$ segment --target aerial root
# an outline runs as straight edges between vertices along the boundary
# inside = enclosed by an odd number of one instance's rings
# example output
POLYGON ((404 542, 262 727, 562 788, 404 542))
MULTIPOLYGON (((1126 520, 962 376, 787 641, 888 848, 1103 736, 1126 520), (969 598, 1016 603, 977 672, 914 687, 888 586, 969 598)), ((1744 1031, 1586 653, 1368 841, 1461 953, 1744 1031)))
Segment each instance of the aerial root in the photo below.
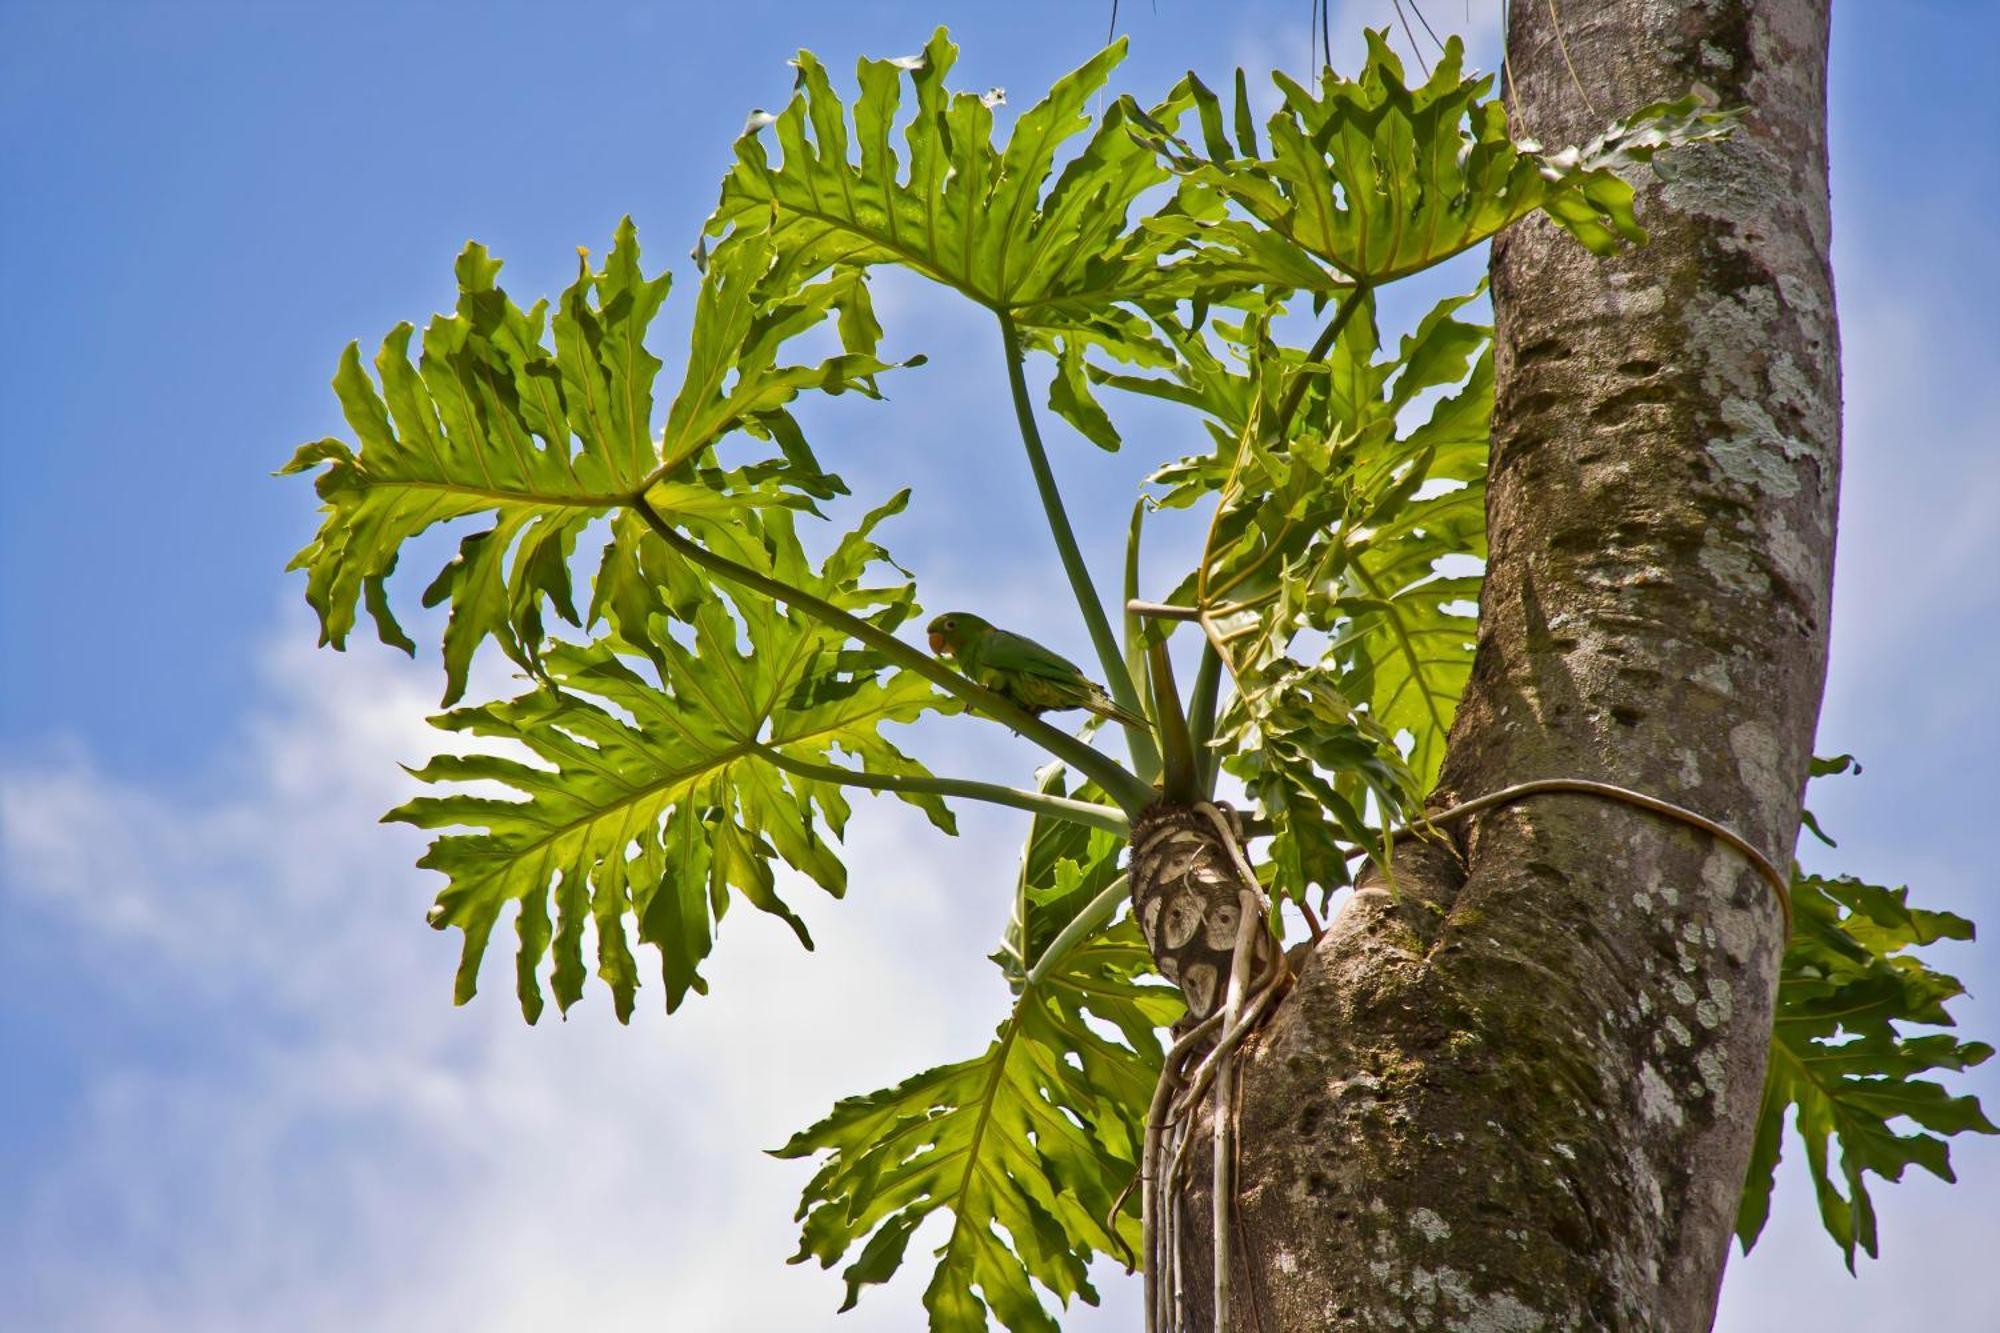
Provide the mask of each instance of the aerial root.
MULTIPOLYGON (((1193 808, 1212 828, 1236 875, 1238 895, 1236 930, 1224 1003, 1181 1037, 1167 1053, 1149 1110, 1138 1181, 1142 1191, 1146 1333, 1190 1333, 1186 1316, 1187 1270, 1183 1231, 1172 1205, 1183 1179, 1196 1108, 1211 1094, 1212 1329, 1220 1333, 1230 1327, 1235 1271, 1232 1263, 1240 1221, 1235 1204, 1234 1176, 1239 1132, 1236 1062, 1241 1045, 1268 1015, 1291 975, 1281 949, 1272 946, 1259 951, 1259 935, 1268 936, 1269 903, 1242 849, 1243 829, 1233 809, 1205 801, 1193 808), (1189 1072, 1188 1064, 1212 1037, 1213 1043, 1189 1072)), ((1126 1195, 1122 1194, 1111 1210, 1113 1223, 1126 1195)))

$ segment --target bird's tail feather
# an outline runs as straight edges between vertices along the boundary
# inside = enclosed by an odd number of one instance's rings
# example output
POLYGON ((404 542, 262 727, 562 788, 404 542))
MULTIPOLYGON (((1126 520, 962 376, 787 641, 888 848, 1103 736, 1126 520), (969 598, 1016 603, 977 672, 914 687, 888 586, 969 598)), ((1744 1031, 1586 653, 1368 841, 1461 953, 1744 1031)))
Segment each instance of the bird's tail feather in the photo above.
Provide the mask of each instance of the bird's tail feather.
POLYGON ((1125 725, 1146 729, 1150 727, 1150 723, 1144 718, 1121 707, 1107 695, 1099 693, 1083 706, 1090 712, 1125 725))

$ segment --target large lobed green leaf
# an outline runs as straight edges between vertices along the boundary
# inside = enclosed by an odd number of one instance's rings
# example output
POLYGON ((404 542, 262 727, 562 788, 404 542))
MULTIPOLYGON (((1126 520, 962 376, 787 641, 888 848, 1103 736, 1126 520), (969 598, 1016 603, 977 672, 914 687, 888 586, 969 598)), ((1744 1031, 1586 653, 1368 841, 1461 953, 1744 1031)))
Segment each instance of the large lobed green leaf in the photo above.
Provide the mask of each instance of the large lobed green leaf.
MULTIPOLYGON (((455 998, 469 1000, 491 932, 504 907, 518 903, 517 983, 523 1012, 532 1023, 543 1009, 539 969, 552 948, 557 1003, 566 1011, 582 994, 584 921, 595 928, 598 975, 610 986, 620 1019, 629 1017, 639 981, 624 922, 634 917, 640 941, 660 951, 667 1009, 706 987, 698 971, 732 891, 787 921, 809 948, 805 926, 780 897, 774 863, 781 860, 838 896, 847 876, 826 835, 840 836, 850 810, 839 785, 787 769, 786 762, 824 765, 838 752, 876 775, 923 775, 924 769, 880 735, 880 726, 948 705, 918 675, 893 670, 798 611, 749 593, 732 593, 732 606, 712 596, 693 607, 685 643, 656 611, 646 657, 618 639, 546 648, 543 687, 512 700, 456 709, 432 721, 447 730, 514 743, 526 756, 487 752, 436 757, 415 776, 432 784, 499 783, 505 799, 461 792, 417 798, 385 817, 426 828, 474 828, 438 838, 420 863, 449 876, 430 921, 465 932, 455 998)), ((876 520, 902 506, 900 495, 844 539, 817 574, 807 567, 784 510, 742 519, 733 553, 890 630, 916 610, 909 588, 865 589, 859 579, 883 554, 867 537, 876 520)), ((951 815, 936 797, 904 793, 949 832, 951 815)))
POLYGON ((1906 952, 1940 940, 1972 940, 1973 924, 1959 916, 1909 907, 1906 889, 1887 889, 1847 877, 1826 878, 1795 873, 1792 885, 1794 927, 1781 968, 1776 1024, 1751 1161, 1737 1220, 1738 1237, 1747 1253, 1765 1225, 1788 1113, 1794 1112, 1823 1223, 1853 1270, 1857 1248, 1878 1254, 1877 1219, 1866 1176, 1896 1181, 1912 1163, 1947 1181, 1954 1180, 1947 1139, 1962 1132, 2000 1133, 1972 1095, 1955 1096, 1923 1074, 1972 1068, 1992 1055, 1993 1047, 1946 1033, 1911 1034, 1903 1028, 1953 1026, 1946 1004, 1964 993, 1961 983, 1906 952), (1836 1183, 1828 1145, 1838 1145, 1840 1182, 1836 1183))
POLYGON ((1539 209, 1597 254, 1646 237, 1633 212, 1634 190, 1616 171, 1649 160, 1662 149, 1724 136, 1734 116, 1702 109, 1692 97, 1639 109, 1584 146, 1551 153, 1510 136, 1504 102, 1491 96, 1492 77, 1463 75, 1463 42, 1450 38, 1428 80, 1412 89, 1384 32, 1370 31, 1364 69, 1352 80, 1327 70, 1317 95, 1280 72, 1273 74, 1285 103, 1267 122, 1268 156, 1258 145, 1243 80, 1237 79, 1233 142, 1218 97, 1191 75, 1176 94, 1193 100, 1203 134, 1200 150, 1135 114, 1157 148, 1195 188, 1147 227, 1178 240, 1197 240, 1206 255, 1195 267, 1214 277, 1328 294, 1353 281, 1376 286, 1412 274, 1471 248, 1539 209))
MULTIPOLYGON (((861 1246, 845 1273, 850 1308, 865 1284, 886 1281, 902 1264, 911 1235, 932 1214, 947 1213, 952 1221, 924 1299, 935 1333, 973 1333, 987 1328, 989 1314, 1014 1333, 1054 1333, 1058 1326, 1036 1290, 1096 1303, 1086 1264, 1118 1243, 1133 1253, 1141 1240, 1134 1193, 1117 1216, 1118 1242, 1107 1228, 1113 1203, 1138 1167, 1148 1104, 1161 1056, 1156 1030, 1178 1018, 1181 1003, 1172 989, 1147 982, 1154 969, 1149 953, 1129 920, 1088 938, 1030 978, 1057 933, 1117 878, 1118 840, 1100 831, 1038 817, 1029 835, 1007 947, 996 956, 1015 991, 1014 1006, 981 1056, 924 1072, 894 1087, 841 1101, 828 1117, 778 1149, 780 1157, 827 1156, 801 1200, 801 1261, 811 1257, 828 1267, 861 1246)), ((1062 794, 1059 771, 1044 778, 1043 790, 1062 794)))
POLYGON ((333 382, 357 445, 332 437, 302 446, 283 471, 294 474, 326 465, 315 479, 325 519, 291 564, 308 572, 308 598, 321 619, 322 642, 342 647, 363 601, 384 642, 415 651, 390 608, 386 585, 405 543, 439 522, 479 514, 491 523, 467 536, 424 593, 425 605, 451 605, 443 642, 448 705, 462 696, 474 651, 489 636, 529 672, 539 672, 544 606, 577 625, 570 562, 585 528, 644 489, 654 506, 677 521, 712 521, 771 506, 807 506, 842 489, 813 459, 784 406, 802 389, 875 393, 874 326, 858 276, 843 274, 763 303, 749 299, 775 262, 768 246, 747 242, 704 273, 685 370, 659 437, 652 422, 660 363, 645 347, 646 332, 668 294, 669 275, 643 276, 635 228, 625 220, 600 271, 580 259, 578 278, 552 308, 544 300, 523 311, 496 283, 501 264, 474 243, 457 260, 459 296, 454 313, 432 318, 411 361, 412 326, 402 323, 383 341, 372 380, 351 343, 333 382), (847 350, 814 365, 781 364, 782 345, 838 312, 847 350), (738 430, 779 443, 780 455, 728 471, 717 465, 713 445, 738 430))
POLYGON ((1398 753, 1393 739, 1337 689, 1329 673, 1282 658, 1243 673, 1241 690, 1220 723, 1218 738, 1224 749, 1222 768, 1241 780, 1273 828, 1264 873, 1273 890, 1299 900, 1315 885, 1327 893, 1348 883, 1347 849, 1359 849, 1386 865, 1392 849, 1388 840, 1368 823, 1371 798, 1383 823, 1405 818, 1416 809, 1421 795, 1414 777, 1398 753))
MULTIPOLYGON (((946 89, 958 49, 940 28, 918 56, 858 62, 859 96, 851 109, 842 104, 817 57, 800 52, 796 94, 778 115, 755 117, 737 144, 737 159, 706 229, 725 249, 744 237, 763 236, 785 262, 781 270, 791 282, 831 269, 894 264, 954 289, 1023 329, 1030 345, 1055 350, 1069 375, 1058 379, 1053 402, 1096 442, 1115 448, 1115 434, 1100 414, 1072 413, 1064 393, 1075 386, 1076 346, 1089 342, 1116 346, 1128 358, 1156 360, 1143 323, 1121 302, 1168 301, 1194 293, 1170 254, 1179 244, 1170 234, 1138 228, 1131 214, 1144 194, 1172 177, 1155 152, 1131 133, 1126 102, 1115 103, 1093 126, 1088 104, 1126 50, 1122 38, 1061 79, 996 142, 994 112, 1002 96, 946 89), (764 145, 767 128, 782 152, 774 163, 764 145), (1072 140, 1089 129, 1089 137, 1062 161, 1072 140), (900 157, 895 130, 906 115, 900 157)), ((1153 107, 1149 119, 1173 125, 1185 98, 1153 107)))
POLYGON ((1419 789, 1427 792, 1442 764, 1448 733, 1472 666, 1485 547, 1485 486, 1493 387, 1489 329, 1456 318, 1467 297, 1440 302, 1387 364, 1373 364, 1374 351, 1352 353, 1370 371, 1356 381, 1372 390, 1351 410, 1374 423, 1401 419, 1420 393, 1442 389, 1422 422, 1406 432, 1388 431, 1357 472, 1342 540, 1307 574, 1308 599, 1316 577, 1332 584, 1326 605, 1306 605, 1306 621, 1332 632, 1326 659, 1337 668, 1338 688, 1367 707, 1377 726, 1401 738, 1419 789))
POLYGON ((1339 843, 1387 852, 1361 819, 1371 802, 1388 817, 1411 812, 1436 777, 1449 727, 1471 666, 1484 544, 1484 482, 1493 386, 1488 329, 1459 317, 1477 293, 1440 302, 1386 356, 1376 330, 1372 298, 1362 293, 1318 361, 1276 342, 1265 314, 1212 323, 1206 336, 1169 317, 1156 316, 1162 344, 1175 348, 1176 363, 1162 376, 1091 369, 1098 382, 1194 407, 1209 418, 1214 451, 1178 460, 1153 475, 1165 505, 1218 504, 1202 565, 1173 593, 1172 601, 1205 609, 1227 637, 1236 692, 1216 734, 1233 752, 1227 767, 1248 784, 1273 824, 1273 883, 1289 895, 1345 882, 1339 843), (1326 636, 1303 664, 1296 656, 1308 630, 1326 636))

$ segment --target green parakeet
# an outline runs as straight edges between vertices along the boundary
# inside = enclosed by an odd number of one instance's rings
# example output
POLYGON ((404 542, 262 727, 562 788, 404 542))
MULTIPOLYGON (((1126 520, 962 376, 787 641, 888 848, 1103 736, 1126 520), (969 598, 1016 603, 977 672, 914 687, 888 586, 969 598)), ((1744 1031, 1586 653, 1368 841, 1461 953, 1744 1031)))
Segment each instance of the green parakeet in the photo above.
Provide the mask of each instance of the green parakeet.
POLYGON ((937 616, 927 627, 932 652, 948 657, 971 679, 1016 703, 1032 715, 1079 708, 1128 725, 1145 727, 1145 720, 1117 706, 1104 689, 1086 677, 1079 667, 1051 650, 1027 638, 996 627, 970 612, 956 611, 937 616))

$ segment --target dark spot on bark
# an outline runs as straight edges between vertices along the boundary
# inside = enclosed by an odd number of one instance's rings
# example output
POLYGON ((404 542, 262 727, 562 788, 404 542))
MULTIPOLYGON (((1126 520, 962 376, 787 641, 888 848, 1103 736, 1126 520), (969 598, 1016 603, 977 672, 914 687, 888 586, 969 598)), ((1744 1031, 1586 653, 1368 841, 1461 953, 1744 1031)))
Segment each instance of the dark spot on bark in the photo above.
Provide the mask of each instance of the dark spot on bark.
POLYGON ((1634 377, 1646 377, 1657 373, 1661 368, 1661 362, 1648 359, 1633 359, 1621 363, 1616 367, 1620 373, 1634 377))
POLYGON ((1560 884, 1567 882, 1568 877, 1560 867, 1546 860, 1532 859, 1525 863, 1525 869, 1547 883, 1560 884))
POLYGON ((1676 387, 1666 384, 1642 384, 1628 388, 1603 399, 1590 412, 1590 419, 1602 425, 1619 425, 1627 421, 1640 409, 1647 406, 1670 404, 1680 401, 1682 396, 1676 387))
POLYGON ((1635 726, 1643 720, 1646 715, 1643 710, 1625 705, 1614 705, 1610 710, 1610 714, 1614 721, 1623 726, 1635 726))
POLYGON ((1517 418, 1516 427, 1506 436, 1503 447, 1495 446, 1493 467, 1497 471, 1503 469, 1509 465, 1521 463, 1532 455, 1535 450, 1547 442, 1549 437, 1546 432, 1519 426, 1517 418))
POLYGON ((1776 276, 1770 267, 1753 248, 1744 247, 1743 238, 1733 235, 1726 238, 1719 236, 1707 237, 1701 242, 1703 287, 1713 293, 1730 296, 1751 288, 1767 288, 1781 300, 1776 276))
POLYGON ((1549 1219, 1550 1230, 1554 1236, 1564 1247, 1577 1254, 1587 1254, 1593 1252, 1591 1229, 1584 1219, 1567 1209, 1555 1212, 1549 1219))
POLYGON ((1518 396, 1512 405, 1516 412, 1527 415, 1539 415, 1548 413, 1564 402, 1564 396, 1553 392, 1543 391, 1526 393, 1518 396))
POLYGON ((1708 12, 1673 54, 1672 64, 1690 79, 1713 87, 1723 105, 1758 102, 1749 92, 1749 85, 1759 68, 1757 59, 1758 43, 1752 39, 1753 5, 1741 0, 1724 0, 1708 5, 1708 12), (1705 43, 1728 52, 1735 58, 1726 69, 1707 64, 1702 49, 1705 43))
POLYGON ((1514 355, 1517 369, 1543 362, 1567 360, 1573 355, 1572 349, 1560 339, 1543 339, 1522 348, 1514 355))

